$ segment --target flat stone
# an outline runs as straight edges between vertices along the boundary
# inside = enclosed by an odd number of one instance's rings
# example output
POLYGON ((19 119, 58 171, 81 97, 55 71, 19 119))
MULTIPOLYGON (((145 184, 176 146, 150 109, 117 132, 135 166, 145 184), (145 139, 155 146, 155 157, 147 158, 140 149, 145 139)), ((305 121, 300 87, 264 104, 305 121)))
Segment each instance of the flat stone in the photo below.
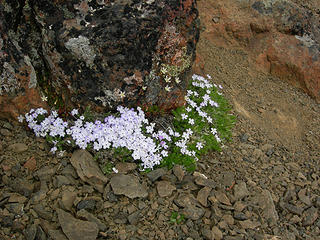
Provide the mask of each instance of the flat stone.
POLYGON ((261 148, 262 151, 266 152, 270 151, 274 148, 273 145, 269 144, 264 144, 261 148))
POLYGON ((257 161, 258 160, 263 156, 263 152, 259 149, 254 149, 253 154, 252 152, 252 157, 255 159, 252 161, 257 161))
POLYGON ((21 178, 17 178, 10 182, 9 185, 12 189, 12 190, 21 194, 28 198, 29 197, 30 197, 34 190, 34 183, 33 183, 26 179, 21 178))
POLYGON ((0 130, 0 134, 4 136, 12 136, 13 133, 9 130, 4 128, 1 128, 0 130))
POLYGON ((320 197, 319 195, 316 199, 315 204, 320 210, 320 197))
POLYGON ((39 202, 43 200, 47 197, 48 187, 46 181, 41 181, 40 190, 33 195, 32 197, 32 201, 35 203, 39 202))
POLYGON ((42 204, 37 204, 32 207, 32 208, 38 215, 40 217, 43 219, 50 221, 52 220, 52 213, 50 212, 46 209, 45 208, 42 204))
POLYGON ((174 174, 180 182, 182 181, 185 175, 184 171, 180 165, 175 165, 173 168, 173 172, 174 174))
POLYGON ((27 160, 23 166, 25 167, 23 168, 26 168, 30 171, 34 171, 36 168, 37 164, 36 160, 34 156, 31 157, 27 160))
POLYGON ((190 205, 196 205, 200 204, 198 202, 192 194, 181 193, 175 200, 174 198, 174 202, 177 206, 182 207, 186 207, 190 205))
POLYGON ((275 225, 279 219, 279 217, 274 204, 271 193, 267 190, 263 190, 259 198, 259 204, 262 209, 262 213, 263 217, 269 221, 271 225, 275 225))
POLYGON ((119 195, 124 195, 130 198, 135 198, 140 197, 144 198, 148 196, 148 193, 146 187, 139 183, 139 179, 136 176, 130 175, 117 174, 111 178, 110 183, 113 190, 114 194, 119 195))
POLYGON ((182 212, 185 216, 185 217, 190 219, 193 220, 197 220, 199 219, 204 215, 205 211, 203 208, 193 205, 187 205, 182 211, 182 212))
POLYGON ((118 173, 123 173, 125 174, 134 170, 138 167, 137 166, 135 163, 131 163, 122 162, 118 163, 117 163, 115 167, 118 171, 118 173))
POLYGON ((157 180, 161 177, 165 175, 167 173, 167 169, 165 168, 158 168, 160 169, 156 169, 148 173, 147 172, 147 177, 153 182, 157 180))
POLYGON ((51 179, 55 173, 56 171, 56 167, 54 166, 45 166, 36 171, 34 175, 38 177, 39 179, 43 181, 47 181, 51 180, 51 179))
POLYGON ((78 175, 81 179, 81 180, 86 182, 96 188, 99 192, 103 193, 104 187, 104 186, 108 181, 108 177, 104 176, 99 167, 96 161, 95 161, 90 153, 84 150, 78 150, 73 153, 71 158, 70 161, 73 167, 75 168, 78 175))
POLYGON ((221 181, 222 185, 226 188, 228 188, 234 184, 234 176, 235 176, 234 172, 228 171, 229 172, 225 172, 222 174, 222 178, 221 181))
POLYGON ((172 192, 177 189, 176 188, 176 187, 171 184, 170 182, 166 181, 160 181, 158 182, 157 183, 157 191, 160 197, 167 197, 171 196, 172 192))
POLYGON ((57 212, 60 225, 64 233, 68 238, 70 240, 95 240, 97 237, 99 229, 98 230, 97 224, 92 222, 80 220, 75 218, 70 214, 58 208, 57 212))
POLYGON ((211 179, 206 178, 202 176, 197 176, 195 179, 195 183, 200 186, 206 186, 212 188, 216 188, 217 186, 216 182, 211 179))
POLYGON ((226 195, 226 194, 221 191, 217 191, 216 193, 215 191, 215 196, 218 201, 223 204, 230 206, 232 205, 229 199, 226 195))
POLYGON ((205 240, 212 240, 214 239, 214 235, 210 229, 204 228, 201 230, 201 233, 205 240))
POLYGON ((9 144, 8 149, 17 153, 20 153, 28 150, 28 146, 26 144, 22 143, 15 143, 10 145, 9 144))
POLYGON ((57 175, 55 178, 55 179, 54 183, 57 188, 61 188, 59 187, 67 185, 71 185, 73 184, 68 177, 61 175, 57 175))
POLYGON ((74 167, 70 164, 66 165, 68 166, 65 166, 61 172, 61 175, 68 176, 70 176, 75 179, 78 178, 77 172, 76 171, 74 167))
POLYGON ((65 236, 61 230, 49 230, 49 232, 48 232, 50 237, 54 240, 68 240, 66 236, 65 236))
POLYGON ((62 206, 61 207, 66 210, 71 210, 74 202, 75 201, 77 196, 77 192, 69 190, 70 189, 67 189, 62 192, 61 203, 62 206))
POLYGON ((318 218, 319 217, 318 210, 318 209, 312 206, 313 207, 311 207, 304 212, 303 226, 309 226, 313 224, 318 218))
POLYGON ((20 203, 8 203, 10 204, 6 204, 5 207, 9 212, 14 214, 17 215, 23 215, 24 213, 24 204, 20 203))
POLYGON ((237 201, 233 206, 235 210, 235 211, 242 212, 245 207, 246 209, 246 205, 240 201, 237 201))
POLYGON ((306 190, 307 189, 302 189, 298 192, 298 196, 301 202, 302 202, 308 206, 311 206, 312 204, 311 200, 310 199, 308 195, 307 197, 306 190))
POLYGON ((245 220, 249 219, 248 218, 244 213, 240 212, 234 212, 234 219, 242 221, 245 220))
POLYGON ((236 200, 240 200, 249 195, 249 191, 247 190, 246 183, 244 182, 240 182, 234 186, 234 195, 236 200))
POLYGON ((245 221, 241 221, 239 222, 242 228, 247 229, 255 229, 261 225, 260 222, 248 220, 243 220, 245 221))
POLYGON ((96 201, 93 199, 84 199, 86 200, 81 200, 77 205, 77 210, 79 210, 84 209, 93 211, 96 207, 96 201))
POLYGON ((293 205, 288 203, 284 203, 283 205, 285 209, 286 209, 290 212, 294 214, 300 215, 301 216, 303 212, 303 208, 302 208, 298 206, 293 205))
POLYGON ((229 226, 234 225, 234 218, 231 216, 233 215, 227 214, 222 217, 222 218, 229 226))
POLYGON ((216 226, 214 226, 211 231, 212 231, 213 235, 214 235, 214 239, 216 240, 220 240, 223 239, 223 234, 220 229, 216 226))
POLYGON ((106 231, 107 229, 106 225, 99 220, 96 216, 83 209, 77 212, 77 216, 85 219, 90 222, 96 223, 100 231, 106 231))
POLYGON ((131 225, 136 225, 138 223, 141 216, 141 213, 140 215, 141 211, 139 210, 137 211, 136 211, 131 214, 127 217, 128 220, 131 225))
POLYGON ((21 195, 21 194, 16 193, 12 193, 11 195, 10 193, 10 196, 8 200, 9 203, 24 203, 28 200, 27 199, 26 197, 21 195))
POLYGON ((208 205, 208 201, 207 200, 210 193, 212 189, 213 188, 207 187, 203 187, 205 188, 200 189, 197 195, 197 199, 200 204, 205 207, 209 206, 208 205))
POLYGON ((37 230, 37 226, 35 224, 31 224, 33 225, 28 226, 25 232, 25 234, 26 240, 34 240, 36 236, 37 230))

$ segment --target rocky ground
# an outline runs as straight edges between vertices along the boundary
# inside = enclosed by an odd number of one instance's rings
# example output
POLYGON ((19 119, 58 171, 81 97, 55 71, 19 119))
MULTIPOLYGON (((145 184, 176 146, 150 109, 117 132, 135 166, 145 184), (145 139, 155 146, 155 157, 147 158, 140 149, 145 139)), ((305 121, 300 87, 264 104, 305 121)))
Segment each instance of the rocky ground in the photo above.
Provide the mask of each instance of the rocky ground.
POLYGON ((198 53, 202 58, 201 67, 194 67, 197 74, 210 74, 215 82, 224 86, 224 93, 233 106, 237 121, 233 135, 233 141, 225 145, 222 152, 206 155, 199 162, 197 171, 191 174, 186 172, 178 166, 171 170, 158 169, 146 174, 138 173, 135 163, 117 163, 116 167, 120 172, 103 175, 92 156, 84 151, 67 152, 63 157, 49 155, 50 148, 44 140, 36 137, 23 126, 4 122, 0 123, 0 239, 41 239, 68 240, 91 239, 186 239, 191 240, 206 239, 274 239, 320 239, 320 106, 310 97, 268 73, 259 72, 242 49, 235 49, 218 47, 203 34, 198 45, 198 53))

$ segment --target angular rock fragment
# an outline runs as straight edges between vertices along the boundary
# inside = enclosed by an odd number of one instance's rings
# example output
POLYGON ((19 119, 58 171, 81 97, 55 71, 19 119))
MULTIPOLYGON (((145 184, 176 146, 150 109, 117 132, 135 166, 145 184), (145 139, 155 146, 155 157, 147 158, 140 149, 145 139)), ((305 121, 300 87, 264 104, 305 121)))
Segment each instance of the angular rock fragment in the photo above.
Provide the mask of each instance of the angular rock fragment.
POLYGON ((135 198, 139 197, 144 198, 148 196, 148 192, 147 190, 143 185, 139 183, 139 179, 133 175, 129 175, 117 174, 111 178, 110 183, 114 194, 119 195, 124 195, 130 198, 135 198))
POLYGON ((72 155, 71 160, 70 158, 71 163, 76 170, 76 171, 79 176, 83 181, 87 182, 94 187, 103 194, 103 189, 105 184, 108 182, 108 178, 104 176, 91 154, 84 150, 76 150, 72 155))
POLYGON ((64 233, 68 238, 70 240, 95 240, 97 237, 99 229, 98 230, 97 224, 92 222, 80 220, 73 217, 71 214, 64 211, 58 208, 57 212, 60 225, 64 233))
POLYGON ((167 197, 171 196, 172 192, 177 189, 176 188, 176 187, 171 184, 170 182, 166 181, 160 181, 158 182, 157 183, 157 190, 160 197, 167 197))
POLYGON ((279 217, 274 204, 271 194, 268 190, 263 190, 259 198, 259 205, 262 209, 262 213, 264 218, 268 220, 271 224, 271 225, 275 225, 279 219, 279 217))

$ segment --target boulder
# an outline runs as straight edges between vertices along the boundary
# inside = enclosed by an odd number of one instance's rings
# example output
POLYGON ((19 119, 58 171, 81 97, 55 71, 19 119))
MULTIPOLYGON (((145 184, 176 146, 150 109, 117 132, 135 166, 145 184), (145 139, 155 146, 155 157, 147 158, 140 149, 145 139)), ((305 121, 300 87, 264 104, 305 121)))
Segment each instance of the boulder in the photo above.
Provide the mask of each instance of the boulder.
POLYGON ((33 0, 26 1, 6 0, 0 2, 0 64, 0 116, 14 117, 31 109, 29 108, 54 106, 63 111, 76 107, 87 107, 99 111, 112 110, 118 105, 150 107, 156 105, 163 110, 168 110, 184 104, 184 97, 199 35, 198 12, 196 8, 196 0, 150 0, 146 1, 120 0, 103 1, 99 0, 79 0, 67 1, 33 0))
MULTIPOLYGON (((291 83, 293 85, 302 89, 318 101, 320 101, 320 32, 319 13, 320 5, 314 6, 310 3, 309 7, 299 5, 293 0, 211 0, 209 1, 199 1, 198 7, 202 24, 207 26, 202 35, 217 46, 236 49, 240 48, 247 52, 250 60, 257 65, 259 69, 272 74, 291 83)), ((205 59, 199 56, 198 66, 203 66, 205 59)))

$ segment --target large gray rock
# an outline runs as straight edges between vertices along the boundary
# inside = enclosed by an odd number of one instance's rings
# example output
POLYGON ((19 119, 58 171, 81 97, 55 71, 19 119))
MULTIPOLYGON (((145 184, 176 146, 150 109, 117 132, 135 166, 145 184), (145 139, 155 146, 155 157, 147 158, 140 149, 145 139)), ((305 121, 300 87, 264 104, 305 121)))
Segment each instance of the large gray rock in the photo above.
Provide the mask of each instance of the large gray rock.
POLYGON ((270 225, 275 225, 279 219, 279 217, 275 207, 273 199, 271 193, 267 190, 263 190, 259 198, 259 205, 262 209, 262 216, 270 222, 270 225))
POLYGON ((71 214, 64 211, 58 208, 57 212, 60 225, 64 233, 68 238, 70 240, 95 240, 97 237, 99 229, 98 230, 97 224, 92 222, 79 220, 79 219, 74 218, 71 214))
POLYGON ((73 153, 73 154, 70 160, 78 175, 83 181, 87 182, 97 189, 99 191, 100 191, 102 194, 105 183, 107 183, 108 179, 108 178, 104 176, 97 164, 90 153, 84 150, 78 150, 73 153))
POLYGON ((140 105, 146 107, 156 105, 165 110, 180 106, 184 103, 184 96, 190 74, 190 69, 195 56, 195 48, 199 35, 199 23, 195 0, 182 1, 178 0, 136 1, 131 0, 125 1, 121 0, 105 1, 78 0, 68 1, 34 0, 25 1, 15 0, 5 0, 0 2, 0 67, 0 105, 0 117, 16 117, 20 112, 27 111, 32 107, 41 106, 46 107, 46 102, 41 102, 41 97, 47 97, 49 105, 54 105, 64 110, 66 108, 91 106, 91 109, 102 110, 109 109, 122 104, 133 106, 140 105))
POLYGON ((110 183, 113 190, 114 194, 119 195, 124 195, 128 197, 133 199, 134 198, 140 197, 144 198, 148 196, 148 192, 146 188, 146 187, 139 183, 139 179, 133 175, 129 175, 117 174, 111 178, 110 183))

